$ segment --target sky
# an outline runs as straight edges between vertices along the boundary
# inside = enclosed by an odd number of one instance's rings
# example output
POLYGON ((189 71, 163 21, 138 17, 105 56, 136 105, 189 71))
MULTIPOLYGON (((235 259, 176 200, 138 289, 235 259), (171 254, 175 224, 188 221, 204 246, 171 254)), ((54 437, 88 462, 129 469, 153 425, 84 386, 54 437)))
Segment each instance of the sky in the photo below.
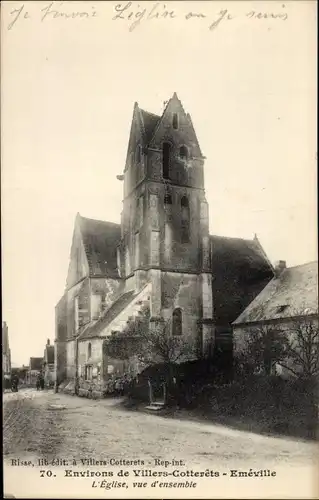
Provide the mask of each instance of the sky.
POLYGON ((9 340, 14 364, 26 364, 31 356, 42 356, 47 337, 54 341, 55 331, 54 307, 64 292, 74 222, 77 212, 86 217, 120 222, 123 184, 115 178, 123 172, 134 102, 151 112, 161 114, 166 101, 176 92, 192 119, 202 151, 206 157, 205 168, 206 197, 209 203, 211 234, 247 238, 257 235, 270 260, 286 260, 289 267, 317 259, 316 206, 316 17, 315 2, 198 2, 134 2, 115 20, 117 2, 55 2, 3 2, 2 7, 2 80, 1 95, 2 117, 2 248, 3 318, 9 325, 9 340), (277 14, 277 18, 256 18, 251 12, 254 6, 257 12, 277 14), (151 12, 164 13, 166 7, 175 17, 152 17, 151 12), (89 14, 68 18, 64 15, 76 11, 89 14), (202 15, 186 20, 189 11, 202 15), (131 30, 132 21, 139 19, 139 23, 131 30), (208 27, 222 17, 212 30, 208 27), (126 18, 131 11, 135 17, 126 18))

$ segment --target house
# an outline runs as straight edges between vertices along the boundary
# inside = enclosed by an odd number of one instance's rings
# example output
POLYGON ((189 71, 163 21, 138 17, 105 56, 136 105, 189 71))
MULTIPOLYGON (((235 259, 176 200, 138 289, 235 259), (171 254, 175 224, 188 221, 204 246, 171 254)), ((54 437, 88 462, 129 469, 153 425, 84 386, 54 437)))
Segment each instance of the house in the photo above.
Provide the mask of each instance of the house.
POLYGON ((55 350, 54 345, 50 345, 50 339, 47 339, 47 343, 45 347, 43 361, 43 370, 45 383, 48 387, 54 385, 55 381, 55 364, 54 360, 55 350))
POLYGON ((10 378, 11 376, 11 352, 9 347, 9 343, 8 326, 6 322, 2 322, 2 365, 3 379, 6 378, 10 378))
POLYGON ((86 218, 76 214, 65 292, 56 306, 56 336, 55 340, 57 385, 63 383, 73 392, 75 381, 82 392, 93 388, 100 395, 108 378, 127 369, 135 373, 141 369, 134 359, 128 366, 116 359, 110 359, 103 348, 106 340, 112 333, 123 332, 129 323, 135 321, 147 310, 150 331, 159 331, 169 323, 172 335, 182 335, 186 342, 196 342, 198 356, 205 356, 212 347, 219 352, 225 369, 232 365, 232 323, 273 277, 274 270, 256 237, 250 240, 209 235, 209 208, 205 193, 204 176, 204 158, 190 117, 175 93, 168 102, 161 117, 141 109, 135 102, 124 172, 116 177, 124 182, 121 224, 86 218))
POLYGON ((43 372, 43 363, 44 359, 40 357, 30 357, 29 365, 27 375, 27 383, 30 385, 35 385, 38 375, 43 372))
MULTIPOLYGON (((266 331, 270 329, 280 332, 285 332, 303 357, 300 343, 308 345, 309 351, 307 355, 313 358, 308 361, 314 363, 319 354, 318 346, 319 341, 318 326, 318 262, 312 262, 288 268, 285 261, 279 261, 275 267, 275 276, 245 309, 233 323, 234 355, 244 352, 248 342, 253 332, 262 328, 266 331)), ((295 371, 301 371, 301 365, 297 360, 301 357, 297 355, 297 359, 293 360, 288 357, 284 363, 287 368, 280 365, 275 366, 278 372, 286 376, 292 373, 291 368, 295 371), (292 366, 293 361, 295 366, 292 366)))

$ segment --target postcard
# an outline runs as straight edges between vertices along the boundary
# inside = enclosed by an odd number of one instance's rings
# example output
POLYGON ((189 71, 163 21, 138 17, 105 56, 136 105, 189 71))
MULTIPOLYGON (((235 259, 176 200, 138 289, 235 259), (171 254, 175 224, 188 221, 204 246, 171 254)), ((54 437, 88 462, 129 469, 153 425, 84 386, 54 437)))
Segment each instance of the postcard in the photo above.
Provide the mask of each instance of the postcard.
POLYGON ((319 369, 317 218, 316 39, 317 18, 315 1, 41 1, 2 1, 1 32, 1 112, 3 321, 2 325, 3 441, 4 498, 278 499, 317 498, 318 377, 319 369))

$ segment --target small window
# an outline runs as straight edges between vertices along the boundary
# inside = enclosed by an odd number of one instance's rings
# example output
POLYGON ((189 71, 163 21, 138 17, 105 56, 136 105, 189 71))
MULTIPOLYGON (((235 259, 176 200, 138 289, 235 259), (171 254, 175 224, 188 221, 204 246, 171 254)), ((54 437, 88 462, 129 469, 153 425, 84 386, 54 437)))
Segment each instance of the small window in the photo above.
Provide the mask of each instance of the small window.
POLYGON ((77 295, 74 299, 74 313, 75 329, 76 333, 78 330, 80 325, 79 322, 79 298, 77 295))
POLYGON ((186 160, 188 159, 188 151, 187 147, 183 145, 184 146, 181 146, 179 151, 179 155, 181 159, 186 160))
POLYGON ((189 205, 188 198, 185 196, 183 196, 181 200, 181 207, 189 207, 189 205))
POLYGON ((181 336, 182 334, 182 312, 180 308, 176 308, 173 312, 172 321, 172 332, 173 336, 181 336))
POLYGON ((164 205, 171 205, 172 203, 172 198, 171 194, 167 193, 166 192, 164 199, 164 205))
POLYGON ((173 127, 174 129, 178 129, 178 115, 179 114, 175 113, 173 115, 173 127))
POLYGON ((139 144, 138 144, 135 151, 135 162, 137 163, 141 163, 141 148, 139 144))
POLYGON ((277 314, 280 313, 284 312, 288 306, 289 305, 281 305, 276 308, 276 312, 277 314))
POLYGON ((169 179, 170 160, 171 152, 171 146, 169 143, 165 142, 163 143, 162 160, 162 168, 163 178, 165 179, 169 179))
POLYGON ((189 202, 187 197, 183 196, 181 200, 181 243, 189 243, 190 239, 190 217, 189 202))
POLYGON ((92 351, 92 347, 90 342, 88 345, 88 359, 92 358, 91 357, 92 351))

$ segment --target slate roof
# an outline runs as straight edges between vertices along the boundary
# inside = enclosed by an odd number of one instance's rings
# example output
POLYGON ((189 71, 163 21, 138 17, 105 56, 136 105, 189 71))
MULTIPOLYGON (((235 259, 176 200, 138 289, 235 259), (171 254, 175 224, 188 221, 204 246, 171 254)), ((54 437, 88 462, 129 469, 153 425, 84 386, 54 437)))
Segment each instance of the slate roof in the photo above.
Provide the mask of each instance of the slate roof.
POLYGON ((94 323, 90 322, 87 327, 81 333, 79 337, 81 339, 88 338, 92 338, 98 336, 100 332, 110 324, 129 304, 135 296, 134 289, 123 294, 105 310, 103 316, 94 323))
POLYGON ((30 370, 32 370, 41 371, 42 369, 44 359, 39 357, 30 357, 30 362, 29 366, 30 370))
POLYGON ((146 145, 149 143, 153 136, 155 129, 161 118, 161 117, 157 115, 144 110, 140 108, 139 108, 141 116, 145 134, 145 141, 146 145))
POLYGON ((121 235, 121 228, 119 224, 92 219, 81 217, 83 216, 78 215, 79 224, 89 265, 90 275, 93 276, 98 276, 119 277, 117 266, 117 244, 119 243, 121 235))
POLYGON ((259 322, 265 320, 281 319, 303 315, 318 314, 318 261, 308 263, 285 269, 279 276, 272 279, 268 284, 238 317, 234 323, 234 326, 252 322, 259 322))
POLYGON ((218 236, 211 236, 212 254, 212 261, 214 317, 216 324, 223 325, 230 325, 274 276, 272 267, 257 238, 251 240, 218 236))

